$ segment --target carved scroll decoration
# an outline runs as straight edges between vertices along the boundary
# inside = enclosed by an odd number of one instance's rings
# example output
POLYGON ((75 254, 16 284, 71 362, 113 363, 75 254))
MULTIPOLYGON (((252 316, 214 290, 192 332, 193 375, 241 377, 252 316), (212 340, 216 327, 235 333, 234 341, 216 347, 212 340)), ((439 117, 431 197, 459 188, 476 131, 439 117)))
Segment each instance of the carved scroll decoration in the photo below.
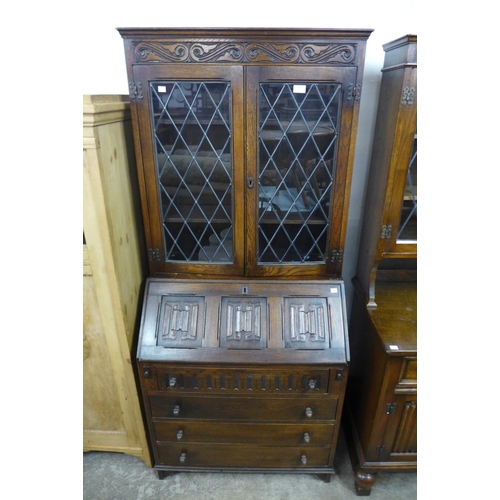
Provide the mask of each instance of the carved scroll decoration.
POLYGON ((153 63, 157 62, 166 63, 266 63, 309 64, 354 63, 356 56, 357 44, 326 43, 324 44, 276 43, 235 42, 206 40, 194 42, 139 42, 134 46, 135 63, 153 63))

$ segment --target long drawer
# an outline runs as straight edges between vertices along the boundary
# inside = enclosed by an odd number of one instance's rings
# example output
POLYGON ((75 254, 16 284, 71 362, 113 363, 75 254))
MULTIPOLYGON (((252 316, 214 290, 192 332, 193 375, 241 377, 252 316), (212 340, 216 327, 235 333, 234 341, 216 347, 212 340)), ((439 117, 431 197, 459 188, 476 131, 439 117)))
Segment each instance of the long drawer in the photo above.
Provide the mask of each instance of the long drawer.
POLYGON ((158 396, 154 395, 149 397, 152 417, 182 419, 238 419, 260 421, 286 420, 298 422, 305 421, 334 420, 336 416, 338 399, 333 397, 329 398, 309 398, 305 397, 287 398, 248 398, 237 396, 216 397, 184 396, 158 396))
POLYGON ((330 370, 324 369, 277 370, 272 368, 268 370, 255 368, 250 369, 236 368, 202 368, 178 366, 170 366, 152 365, 145 367, 147 375, 145 381, 150 391, 158 390, 172 392, 202 392, 223 393, 239 391, 247 393, 251 392, 270 393, 326 393, 329 389, 330 370))
POLYGON ((154 426, 156 441, 170 441, 178 444, 191 443, 250 444, 276 446, 301 446, 306 447, 327 446, 331 444, 335 424, 300 423, 296 424, 282 423, 263 423, 259 424, 222 421, 214 423, 186 421, 155 421, 154 426))
POLYGON ((224 444, 184 444, 158 443, 158 449, 160 461, 157 465, 195 467, 209 466, 214 467, 247 467, 258 468, 263 467, 268 468, 297 467, 328 467, 330 447, 280 447, 251 445, 243 446, 224 444))

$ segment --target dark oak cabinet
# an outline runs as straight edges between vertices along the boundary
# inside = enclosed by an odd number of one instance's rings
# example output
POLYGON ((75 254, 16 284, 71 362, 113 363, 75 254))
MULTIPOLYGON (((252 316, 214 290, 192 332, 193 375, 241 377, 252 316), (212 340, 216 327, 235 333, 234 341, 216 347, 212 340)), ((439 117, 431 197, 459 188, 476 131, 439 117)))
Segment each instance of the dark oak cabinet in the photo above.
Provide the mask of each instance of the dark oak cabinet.
POLYGON ((376 281, 416 280, 417 246, 417 35, 408 35, 384 45, 385 57, 379 97, 379 101, 368 184, 356 275, 367 295, 369 306, 376 306, 376 281))
POLYGON ((345 332, 344 286, 340 280, 297 282, 291 279, 285 287, 278 281, 232 280, 180 280, 153 278, 148 281, 138 353, 139 374, 155 461, 156 474, 161 478, 174 471, 216 470, 315 473, 328 480, 332 471, 348 372, 345 332))
POLYGON ((369 495, 378 471, 414 471, 417 467, 417 192, 416 132, 417 64, 417 35, 408 35, 384 45, 385 56, 371 165, 356 277, 353 279, 354 294, 349 327, 351 346, 351 360, 343 422, 354 468, 356 489, 359 495, 369 495))
POLYGON ((125 45, 137 144, 143 211, 147 226, 146 237, 152 275, 275 276, 340 276, 342 265, 366 39, 371 31, 313 30, 142 30, 120 29, 125 45))
POLYGON ((118 29, 124 40, 150 277, 147 281, 137 355, 140 382, 157 476, 177 471, 206 470, 308 472, 330 479, 344 399, 349 360, 344 287, 341 276, 366 40, 372 30, 230 29, 118 29))

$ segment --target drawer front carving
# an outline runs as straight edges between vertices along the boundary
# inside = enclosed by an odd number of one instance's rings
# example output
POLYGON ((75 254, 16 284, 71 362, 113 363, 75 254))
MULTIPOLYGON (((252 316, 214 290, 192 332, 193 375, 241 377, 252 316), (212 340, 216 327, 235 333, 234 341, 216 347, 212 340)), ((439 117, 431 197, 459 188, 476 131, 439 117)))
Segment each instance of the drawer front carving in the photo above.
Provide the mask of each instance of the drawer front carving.
POLYGON ((199 423, 179 420, 177 421, 155 421, 154 425, 156 440, 175 442, 179 444, 187 443, 258 444, 272 446, 302 446, 306 447, 323 446, 330 446, 333 435, 334 424, 308 424, 304 423, 298 424, 276 423, 255 424, 240 422, 231 422, 223 421, 215 423, 199 423))
POLYGON ((184 396, 180 397, 150 396, 149 398, 152 416, 159 418, 188 419, 233 419, 267 421, 273 420, 284 421, 305 421, 332 420, 336 419, 337 398, 320 399, 310 398, 279 399, 275 398, 244 398, 231 396, 221 397, 194 397, 184 396))
POLYGON ((251 369, 206 369, 182 367, 170 367, 156 366, 157 386, 150 389, 163 391, 180 392, 195 392, 226 393, 251 395, 257 393, 328 393, 329 369, 286 371, 270 371, 251 369))
POLYGON ((329 447, 322 448, 257 446, 249 445, 244 446, 217 444, 184 444, 158 443, 160 465, 187 467, 199 467, 203 466, 218 467, 252 467, 257 468, 264 467, 269 468, 292 467, 327 467, 330 451, 329 447))

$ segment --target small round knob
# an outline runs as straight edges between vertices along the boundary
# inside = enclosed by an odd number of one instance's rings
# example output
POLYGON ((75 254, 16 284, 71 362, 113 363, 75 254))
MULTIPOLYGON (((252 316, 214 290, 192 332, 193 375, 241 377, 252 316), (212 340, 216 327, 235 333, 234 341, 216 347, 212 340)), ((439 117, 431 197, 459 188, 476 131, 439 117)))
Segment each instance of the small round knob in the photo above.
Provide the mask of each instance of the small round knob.
POLYGON ((316 387, 316 380, 314 379, 310 379, 308 382, 309 389, 314 390, 316 387))
POLYGON ((183 429, 182 431, 181 429, 177 431, 176 436, 177 440, 181 440, 183 438, 184 434, 183 429))
POLYGON ((173 409, 173 414, 174 416, 178 416, 180 413, 180 407, 179 405, 175 405, 173 409))
POLYGON ((310 417, 309 418, 313 416, 313 412, 311 407, 307 407, 305 410, 306 417, 310 417))
POLYGON ((304 442, 309 443, 310 441, 310 437, 309 433, 305 432, 307 433, 304 433, 303 438, 304 442))
POLYGON ((186 453, 181 453, 180 458, 179 456, 179 460, 181 463, 185 463, 186 459, 186 453))
POLYGON ((307 461, 307 459, 306 455, 302 455, 301 458, 301 463, 304 465, 306 465, 307 461))
POLYGON ((170 377, 169 382, 169 387, 175 387, 177 383, 177 381, 176 377, 170 377))

